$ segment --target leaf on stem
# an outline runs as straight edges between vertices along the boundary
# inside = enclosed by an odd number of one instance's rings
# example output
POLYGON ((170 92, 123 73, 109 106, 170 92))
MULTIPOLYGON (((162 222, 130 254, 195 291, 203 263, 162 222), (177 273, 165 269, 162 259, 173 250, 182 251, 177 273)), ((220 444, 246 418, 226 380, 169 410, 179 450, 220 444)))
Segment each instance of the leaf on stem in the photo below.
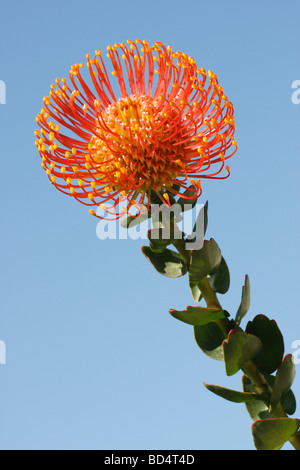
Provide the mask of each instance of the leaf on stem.
POLYGON ((188 306, 186 310, 180 311, 175 310, 170 308, 169 312, 173 317, 181 321, 194 326, 202 326, 207 324, 215 320, 223 318, 223 319, 227 317, 227 313, 225 311, 216 309, 197 307, 188 306))
POLYGON ((208 222, 208 201, 207 201, 204 206, 200 208, 192 233, 187 237, 186 242, 187 244, 190 243, 196 244, 196 240, 197 241, 201 243, 201 248, 202 246, 201 240, 203 242, 206 233, 208 222))
POLYGON ((170 230, 167 230, 163 228, 154 228, 150 230, 149 230, 147 234, 150 244, 150 248, 153 252, 158 253, 160 253, 165 250, 166 247, 170 244, 171 244, 171 237, 170 230))
POLYGON ((205 387, 210 391, 215 394, 229 401, 236 403, 240 403, 257 402, 257 400, 260 400, 260 396, 254 393, 242 392, 222 387, 217 385, 213 385, 204 383, 205 387))
POLYGON ((223 333, 216 323, 212 322, 205 325, 199 326, 194 326, 194 334, 195 340, 200 349, 208 356, 216 360, 223 361, 223 352, 222 343, 224 339, 224 335, 223 333))
POLYGON ((284 342, 283 337, 278 327, 276 322, 263 315, 259 314, 251 321, 249 321, 246 327, 246 332, 255 335, 262 341, 263 347, 262 352, 256 357, 254 361, 256 365, 263 374, 271 374, 280 366, 284 353, 284 342))
POLYGON ((219 266, 216 271, 208 275, 208 280, 211 287, 214 291, 221 294, 225 294, 229 289, 230 285, 230 275, 228 267, 224 258, 222 256, 221 262, 219 266))
MULTIPOLYGON (((256 421, 262 419, 268 419, 274 417, 269 411, 269 403, 261 396, 259 400, 254 401, 250 402, 245 402, 245 405, 248 412, 253 421, 256 421)), ((242 383, 244 392, 251 393, 255 393, 255 388, 250 379, 245 375, 244 375, 242 379, 242 383)), ((266 379, 268 382, 267 378, 266 379)))
POLYGON ((156 253, 152 251, 150 247, 144 246, 143 245, 142 250, 143 254, 147 257, 156 270, 161 274, 168 277, 175 278, 181 277, 187 273, 187 269, 186 265, 182 260, 179 254, 167 248, 161 253, 156 253))
POLYGON ((253 335, 247 334, 240 330, 231 330, 227 339, 223 343, 223 347, 225 366, 226 374, 229 376, 233 375, 240 370, 245 363, 250 360, 254 358, 260 352, 262 348, 262 344, 259 338, 253 335))
POLYGON ((300 426, 300 420, 296 419, 288 418, 272 418, 257 421, 253 423, 252 428, 252 432, 255 446, 257 450, 280 450, 285 443, 296 433, 300 426))
POLYGON ((248 275, 246 275, 245 278, 245 283, 242 289, 242 291, 241 302, 235 318, 236 324, 238 325, 240 324, 243 317, 245 316, 249 309, 250 305, 250 283, 248 275))
POLYGON ((203 298, 202 293, 198 284, 194 286, 190 286, 191 291, 193 299, 198 303, 203 298))
POLYGON ((212 239, 208 240, 210 241, 205 240, 202 248, 198 250, 193 251, 191 255, 191 259, 189 273, 189 279, 190 287, 192 288, 196 286, 202 278, 216 271, 220 264, 222 259, 221 251, 216 242, 212 239))
POLYGON ((273 390, 271 398, 271 411, 274 409, 281 399, 290 389, 293 383, 295 376, 295 367, 292 355, 288 354, 284 359, 278 369, 277 372, 274 383, 273 390))
POLYGON ((145 214, 141 214, 137 217, 127 216, 126 218, 122 220, 121 225, 124 228, 130 229, 130 228, 135 226, 143 222, 149 218, 150 217, 150 213, 149 212, 145 214))
MULTIPOLYGON (((274 417, 270 410, 270 402, 261 395, 261 399, 255 402, 248 403, 244 403, 250 416, 254 421, 262 419, 268 419, 274 417)), ((296 410, 296 402, 294 394, 291 389, 287 393, 282 396, 280 401, 283 408, 285 412, 289 415, 293 415, 296 410)), ((254 386, 249 378, 245 374, 242 379, 243 388, 244 392, 255 393, 256 391, 254 386)), ((264 375, 265 378, 269 385, 273 388, 275 379, 275 377, 271 375, 264 375)))

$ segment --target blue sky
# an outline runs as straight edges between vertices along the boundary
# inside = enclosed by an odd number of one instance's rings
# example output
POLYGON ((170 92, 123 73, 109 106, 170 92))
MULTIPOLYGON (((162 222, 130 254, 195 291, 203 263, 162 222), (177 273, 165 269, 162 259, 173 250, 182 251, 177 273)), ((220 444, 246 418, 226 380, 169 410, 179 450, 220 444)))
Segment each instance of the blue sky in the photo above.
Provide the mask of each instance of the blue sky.
MULTIPOLYGON (((39 2, 30 0, 26 2, 3 1, 1 5, 0 78, 6 85, 6 104, 0 106, 1 205, 2 225, 1 235, 0 338, 7 345, 7 365, 1 365, 1 449, 253 449, 250 419, 243 405, 231 404, 209 393, 203 386, 203 381, 241 390, 241 374, 226 378, 224 364, 207 359, 195 344, 191 328, 168 315, 169 308, 181 309, 194 304, 186 277, 174 280, 159 276, 141 253, 142 240, 99 240, 96 235, 97 220, 88 213, 85 207, 58 192, 49 184, 34 143, 35 118, 52 81, 67 74, 72 64, 85 61, 85 54, 128 39, 146 39, 150 43, 159 40, 195 58, 198 66, 213 70, 235 107, 237 154, 230 162, 232 177, 222 182, 204 181, 201 202, 209 201, 209 225, 207 234, 218 242, 231 271, 231 289, 219 301, 234 316, 238 307, 245 273, 251 277, 251 304, 248 320, 261 313, 275 319, 284 334, 286 353, 293 353, 292 342, 300 339, 298 296, 300 275, 299 220, 299 106, 291 103, 292 82, 300 78, 299 61, 297 57, 299 5, 298 1, 206 2, 201 0, 140 2, 66 1, 39 2)), ((293 391, 300 398, 300 375, 297 366, 293 391)))

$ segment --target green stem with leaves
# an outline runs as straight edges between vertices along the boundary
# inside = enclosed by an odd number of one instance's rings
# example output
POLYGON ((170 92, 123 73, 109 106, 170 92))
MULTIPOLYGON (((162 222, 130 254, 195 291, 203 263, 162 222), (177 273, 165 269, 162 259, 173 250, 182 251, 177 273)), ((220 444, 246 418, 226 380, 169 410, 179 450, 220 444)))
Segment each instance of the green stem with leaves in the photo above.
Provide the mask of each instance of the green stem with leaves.
MULTIPOLYGON (((225 361, 225 373, 229 376, 243 370, 243 392, 225 388, 218 385, 204 385, 212 392, 232 402, 244 403, 253 421, 252 431, 255 447, 259 450, 273 450, 281 448, 289 440, 296 450, 300 450, 300 419, 292 418, 288 416, 294 414, 296 407, 295 397, 291 389, 295 373, 295 367, 291 353, 284 356, 284 341, 276 322, 263 315, 256 315, 254 319, 248 322, 244 332, 240 325, 250 306, 250 283, 247 275, 242 291, 241 301, 235 317, 230 319, 229 313, 223 309, 216 294, 226 294, 230 285, 230 276, 228 267, 215 240, 204 240, 202 247, 194 244, 195 240, 194 229, 191 236, 186 238, 176 225, 175 216, 169 218, 163 215, 161 219, 153 219, 153 229, 149 230, 148 235, 150 246, 141 248, 143 253, 159 273, 168 277, 175 278, 188 274, 189 284, 193 298, 197 303, 203 298, 207 307, 191 306, 182 311, 170 309, 170 314, 179 320, 193 326, 196 343, 205 354, 212 358, 225 361), (167 248, 171 244, 175 246, 176 252, 167 248), (169 236, 165 237, 164 229, 168 229, 169 236)), ((204 236, 207 226, 207 202, 204 208, 203 218, 204 236)), ((182 201, 179 202, 184 212, 182 201)), ((195 228, 198 223, 198 215, 195 228)))
MULTIPOLYGON (((249 359, 243 366, 243 371, 251 381, 258 394, 266 396, 269 401, 272 395, 272 389, 262 373, 258 369, 253 361, 249 359)), ((199 281, 198 285, 208 308, 218 309, 223 310, 215 291, 210 286, 207 276, 205 276, 199 281)), ((173 240, 173 244, 178 251, 182 259, 189 269, 190 263, 191 252, 185 248, 185 242, 182 240, 173 240)), ((226 319, 220 319, 215 321, 223 333, 225 338, 227 337, 230 329, 230 322, 226 319)), ((272 411, 272 414, 277 418, 286 418, 288 417, 280 402, 279 402, 272 411)), ((297 433, 289 439, 290 442, 296 450, 300 450, 300 433, 297 433)))

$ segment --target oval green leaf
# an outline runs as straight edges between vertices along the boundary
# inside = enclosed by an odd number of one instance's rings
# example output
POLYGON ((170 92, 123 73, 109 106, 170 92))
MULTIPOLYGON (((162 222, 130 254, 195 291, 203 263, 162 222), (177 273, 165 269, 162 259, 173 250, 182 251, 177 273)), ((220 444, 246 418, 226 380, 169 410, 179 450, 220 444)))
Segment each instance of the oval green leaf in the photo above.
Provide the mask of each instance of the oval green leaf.
POLYGON ((208 280, 210 285, 214 291, 221 294, 225 294, 229 289, 230 285, 230 275, 228 267, 224 258, 222 256, 221 262, 217 270, 208 276, 208 280))
POLYGON ((204 277, 216 271, 220 264, 222 259, 221 251, 217 243, 212 239, 208 240, 210 241, 205 240, 202 248, 198 250, 193 251, 191 255, 191 259, 189 273, 189 282, 191 288, 197 285, 200 280, 204 277))
POLYGON ((295 377, 295 367, 292 355, 288 354, 284 359, 279 367, 275 378, 271 400, 271 410, 274 409, 283 396, 287 394, 291 387, 295 377))
POLYGON ((143 254, 147 257, 157 271, 161 274, 168 277, 175 278, 181 277, 187 273, 187 268, 185 264, 182 260, 179 254, 173 251, 166 248, 163 252, 159 253, 153 252, 150 247, 143 246, 142 249, 143 254))
POLYGON ((246 332, 254 335, 261 339, 263 347, 262 352, 256 357, 254 361, 256 365, 263 374, 271 374, 280 366, 284 353, 284 342, 283 337, 275 321, 270 319, 263 315, 258 315, 251 321, 249 321, 246 327, 246 332))
POLYGON ((260 352, 262 348, 262 344, 259 338, 253 335, 247 334, 240 330, 231 330, 227 339, 223 343, 223 347, 225 366, 226 374, 229 376, 233 375, 240 370, 245 363, 250 360, 254 358, 260 352))
POLYGON ((194 326, 194 336, 197 344, 202 351, 208 356, 216 360, 223 361, 223 352, 222 343, 224 339, 224 335, 220 328, 218 327, 216 323, 209 323, 202 326, 194 326))
POLYGON ((270 419, 260 420, 253 423, 252 428, 252 432, 255 446, 257 450, 280 450, 283 445, 296 433, 300 426, 300 420, 296 419, 288 418, 272 418, 270 419))

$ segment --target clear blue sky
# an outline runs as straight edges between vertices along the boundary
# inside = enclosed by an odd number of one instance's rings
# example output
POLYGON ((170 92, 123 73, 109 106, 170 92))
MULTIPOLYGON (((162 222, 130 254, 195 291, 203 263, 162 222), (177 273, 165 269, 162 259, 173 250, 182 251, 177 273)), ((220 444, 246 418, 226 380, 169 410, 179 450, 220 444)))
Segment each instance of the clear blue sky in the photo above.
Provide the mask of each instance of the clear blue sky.
MULTIPOLYGON (((206 2, 200 0, 139 2, 135 1, 31 1, 1 1, 1 46, 0 79, 5 81, 7 89, 6 105, 0 105, 1 205, 2 227, 1 231, 0 336, 7 346, 7 365, 0 365, 1 449, 253 449, 250 419, 243 405, 230 404, 211 394, 203 387, 203 381, 240 389, 241 374, 226 378, 223 363, 214 361, 203 355, 194 342, 192 328, 171 318, 169 308, 181 309, 194 304, 186 277, 174 280, 159 276, 141 254, 142 240, 99 240, 96 236, 96 221, 82 205, 58 192, 49 184, 34 143, 35 118, 52 81, 68 73, 71 64, 85 61, 85 54, 128 39, 147 39, 149 43, 159 40, 195 58, 198 66, 213 70, 235 106, 238 152, 230 163, 232 174, 228 181, 204 181, 202 202, 209 201, 209 226, 207 235, 217 240, 231 269, 231 290, 219 300, 234 316, 238 307, 245 274, 250 276, 252 300, 248 320, 260 312, 277 321, 285 337, 286 353, 292 353, 292 342, 300 337, 298 296, 300 275, 299 220, 299 123, 300 107, 291 103, 291 83, 299 78, 299 2, 295 0, 241 2, 237 0, 206 2)), ((298 365, 293 390, 300 400, 300 373, 298 365)))

